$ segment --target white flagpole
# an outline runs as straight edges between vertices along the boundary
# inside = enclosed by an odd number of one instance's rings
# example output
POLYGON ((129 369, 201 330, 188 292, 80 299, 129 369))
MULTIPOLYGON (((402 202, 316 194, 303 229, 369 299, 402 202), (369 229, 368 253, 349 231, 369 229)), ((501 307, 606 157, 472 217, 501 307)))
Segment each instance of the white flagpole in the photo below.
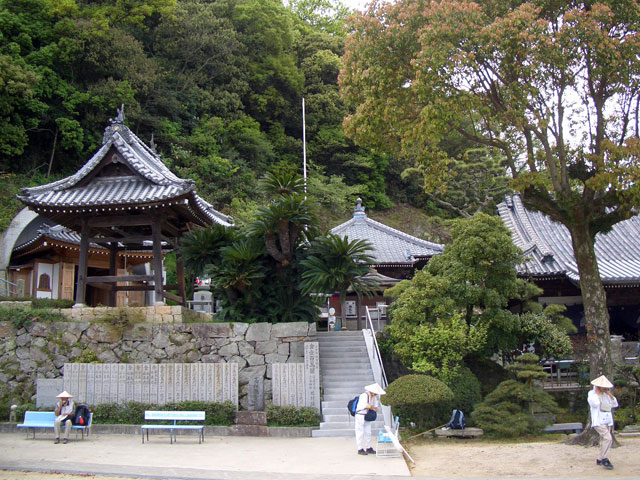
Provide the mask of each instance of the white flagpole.
POLYGON ((306 134, 305 111, 305 100, 303 96, 302 101, 302 112, 303 134, 303 175, 304 187, 305 197, 306 199, 307 185, 307 176, 306 153, 306 134))

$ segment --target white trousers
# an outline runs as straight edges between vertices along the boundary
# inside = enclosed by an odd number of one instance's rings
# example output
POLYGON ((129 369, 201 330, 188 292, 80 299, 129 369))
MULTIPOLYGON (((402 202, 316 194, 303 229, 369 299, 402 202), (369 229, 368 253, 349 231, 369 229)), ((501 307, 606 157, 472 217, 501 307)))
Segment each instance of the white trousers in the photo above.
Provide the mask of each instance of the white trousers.
MULTIPOLYGON (((55 437, 56 439, 60 438, 61 423, 60 419, 61 421, 62 416, 58 416, 54 422, 54 429, 55 437)), ((67 420, 63 423, 65 424, 64 433, 64 438, 68 440, 72 425, 72 421, 71 420, 67 420)))
POLYGON ((595 426, 594 428, 599 435, 599 454, 597 458, 598 460, 602 460, 608 457, 608 452, 613 442, 613 438, 612 436, 610 427, 606 425, 595 426))
POLYGON ((364 414, 355 414, 355 435, 357 447, 358 450, 363 449, 367 449, 371 447, 371 428, 372 422, 364 421, 364 414))

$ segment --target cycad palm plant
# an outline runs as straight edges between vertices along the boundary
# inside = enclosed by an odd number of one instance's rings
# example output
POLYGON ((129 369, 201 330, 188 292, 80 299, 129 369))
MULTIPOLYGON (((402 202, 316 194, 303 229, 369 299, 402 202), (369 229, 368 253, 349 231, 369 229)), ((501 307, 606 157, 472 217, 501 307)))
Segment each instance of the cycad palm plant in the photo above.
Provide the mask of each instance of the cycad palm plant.
MULTIPOLYGON (((307 257, 300 262, 303 268, 301 290, 304 294, 317 293, 328 293, 339 292, 341 305, 343 305, 347 291, 350 287, 360 298, 362 294, 369 294, 377 286, 377 282, 364 276, 371 271, 370 265, 375 262, 370 253, 373 248, 369 242, 362 240, 351 240, 347 237, 341 237, 334 234, 329 234, 325 236, 319 236, 311 243, 307 257)), ((344 322, 344 311, 342 315, 344 322)))

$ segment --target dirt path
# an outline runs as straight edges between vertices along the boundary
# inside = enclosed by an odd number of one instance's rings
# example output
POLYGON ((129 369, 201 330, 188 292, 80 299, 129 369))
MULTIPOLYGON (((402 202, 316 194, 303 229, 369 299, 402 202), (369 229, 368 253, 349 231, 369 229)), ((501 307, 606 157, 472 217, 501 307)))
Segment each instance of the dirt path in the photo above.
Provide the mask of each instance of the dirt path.
POLYGON ((610 471, 596 465, 597 448, 593 447, 589 448, 566 445, 560 442, 524 443, 494 443, 456 439, 425 441, 418 444, 411 444, 409 450, 416 463, 411 469, 412 476, 465 477, 561 477, 566 478, 599 476, 603 478, 635 477, 640 479, 640 437, 617 437, 622 446, 611 450, 609 457, 615 468, 610 471))

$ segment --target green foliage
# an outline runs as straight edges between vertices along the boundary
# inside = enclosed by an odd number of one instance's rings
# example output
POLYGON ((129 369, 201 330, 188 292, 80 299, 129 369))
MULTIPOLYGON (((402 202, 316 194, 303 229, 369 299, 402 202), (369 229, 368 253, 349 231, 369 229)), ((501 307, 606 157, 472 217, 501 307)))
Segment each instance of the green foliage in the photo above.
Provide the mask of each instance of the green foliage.
POLYGON ((454 398, 454 394, 446 384, 432 376, 411 374, 401 377, 387 386, 386 393, 381 398, 382 403, 391 406, 395 415, 399 415, 406 422, 414 422, 418 427, 431 428, 443 423, 449 415, 454 398))
POLYGON ((493 390, 503 381, 513 378, 513 375, 500 365, 491 359, 469 358, 465 360, 469 368, 478 379, 480 383, 482 397, 484 397, 493 390))
POLYGON ((478 379, 468 367, 462 366, 453 373, 448 375, 442 375, 440 379, 450 388, 454 395, 452 406, 454 408, 459 409, 468 414, 472 412, 476 404, 482 400, 481 384, 478 379))
POLYGON ((266 411, 268 426, 315 426, 319 425, 321 417, 315 408, 309 407, 279 406, 268 405, 266 411))
POLYGON ((539 349, 540 354, 547 357, 562 358, 568 358, 573 352, 573 346, 567 334, 560 328, 554 324, 551 318, 544 314, 525 313, 520 315, 521 331, 521 338, 529 342, 535 342, 539 349))
POLYGON ((37 309, 56 309, 58 308, 63 309, 70 308, 76 303, 72 300, 60 299, 33 298, 32 298, 31 303, 32 308, 37 309))
POLYGON ((75 363, 90 363, 92 364, 103 363, 95 352, 87 348, 85 348, 79 356, 75 358, 75 363))
POLYGON ((542 367, 536 364, 538 357, 532 354, 525 354, 518 357, 518 363, 509 366, 508 369, 516 373, 518 380, 507 380, 499 384, 493 392, 489 393, 481 404, 477 405, 472 415, 475 423, 486 432, 497 436, 512 437, 522 435, 539 433, 545 425, 544 421, 537 420, 533 414, 537 411, 545 411, 557 414, 559 410, 554 399, 533 381, 546 378, 546 373, 542 371, 542 367))
POLYGON ((42 308, 38 309, 17 307, 4 307, 0 306, 0 322, 10 322, 17 328, 27 327, 34 322, 63 322, 69 320, 63 315, 54 311, 42 308))
POLYGON ((101 404, 91 407, 94 417, 94 422, 102 424, 122 424, 139 425, 144 423, 144 413, 146 410, 191 411, 205 411, 205 425, 216 425, 229 426, 233 424, 235 413, 235 406, 230 402, 219 403, 188 401, 174 403, 168 403, 161 406, 151 404, 136 402, 131 402, 124 404, 117 404, 113 403, 101 404))

